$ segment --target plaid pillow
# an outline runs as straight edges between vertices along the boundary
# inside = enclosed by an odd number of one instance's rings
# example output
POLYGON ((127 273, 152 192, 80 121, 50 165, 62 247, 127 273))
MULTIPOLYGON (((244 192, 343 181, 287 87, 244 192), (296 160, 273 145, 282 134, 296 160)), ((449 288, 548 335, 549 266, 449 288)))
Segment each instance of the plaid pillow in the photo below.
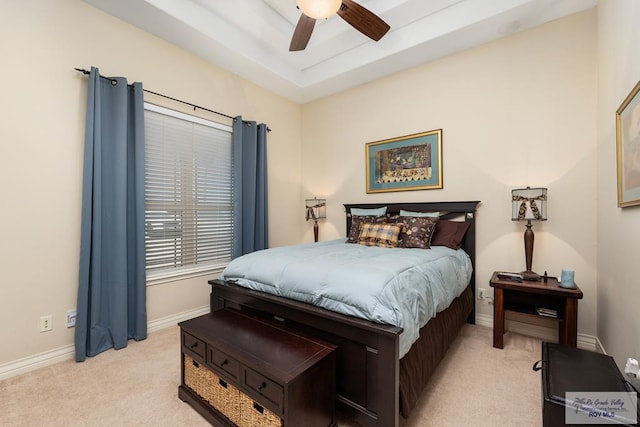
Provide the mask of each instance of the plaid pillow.
POLYGON ((402 227, 398 225, 381 223, 376 224, 372 223, 362 223, 360 234, 358 239, 358 243, 367 246, 376 246, 381 247, 394 248, 398 246, 399 237, 402 227))
POLYGON ((364 216, 352 215, 350 228, 348 236, 346 243, 358 243, 359 238, 362 224, 366 222, 367 223, 382 223, 386 222, 386 216, 364 216))

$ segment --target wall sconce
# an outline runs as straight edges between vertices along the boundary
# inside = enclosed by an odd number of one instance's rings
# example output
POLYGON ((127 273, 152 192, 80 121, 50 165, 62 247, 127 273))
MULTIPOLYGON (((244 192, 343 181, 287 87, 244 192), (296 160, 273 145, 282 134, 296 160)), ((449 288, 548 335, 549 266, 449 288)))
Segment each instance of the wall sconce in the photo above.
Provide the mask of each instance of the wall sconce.
POLYGON ((534 236, 531 220, 542 221, 547 220, 547 188, 535 188, 525 187, 527 188, 516 189, 512 190, 512 221, 527 220, 526 228, 524 235, 526 270, 521 273, 524 280, 535 281, 540 280, 540 276, 532 271, 532 262, 534 242, 534 236))
POLYGON ((305 199, 306 217, 307 222, 311 219, 314 221, 314 241, 318 243, 318 219, 326 219, 326 199, 318 199, 314 197, 313 199, 305 199))

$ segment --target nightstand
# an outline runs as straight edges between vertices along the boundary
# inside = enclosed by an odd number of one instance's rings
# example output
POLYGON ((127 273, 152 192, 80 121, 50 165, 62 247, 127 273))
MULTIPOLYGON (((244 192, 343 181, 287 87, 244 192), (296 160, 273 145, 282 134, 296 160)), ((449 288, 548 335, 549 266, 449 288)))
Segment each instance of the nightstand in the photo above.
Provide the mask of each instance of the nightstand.
POLYGON ((499 280, 498 272, 494 272, 490 281, 490 286, 494 288, 494 319, 493 347, 502 349, 504 346, 503 341, 505 321, 505 311, 513 311, 554 320, 558 322, 559 334, 559 344, 571 347, 577 347, 577 326, 578 300, 583 298, 583 294, 577 285, 573 288, 565 288, 560 286, 556 278, 548 278, 547 282, 539 281, 528 281, 516 282, 508 280, 499 280), (539 309, 548 309, 557 316, 541 315, 539 309))

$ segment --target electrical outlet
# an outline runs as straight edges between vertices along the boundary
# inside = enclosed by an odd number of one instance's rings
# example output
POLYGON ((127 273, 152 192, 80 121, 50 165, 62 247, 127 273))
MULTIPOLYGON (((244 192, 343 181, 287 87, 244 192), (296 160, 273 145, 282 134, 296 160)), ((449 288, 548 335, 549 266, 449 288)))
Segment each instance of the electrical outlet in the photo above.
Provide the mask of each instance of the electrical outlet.
POLYGON ((52 315, 46 315, 40 317, 40 332, 44 332, 53 330, 52 319, 52 315))
POLYGON ((76 323, 76 317, 77 313, 76 309, 71 309, 66 312, 67 319, 67 328, 70 328, 75 327, 76 323))
POLYGON ((485 299, 485 288, 478 288, 478 299, 483 300, 485 299))

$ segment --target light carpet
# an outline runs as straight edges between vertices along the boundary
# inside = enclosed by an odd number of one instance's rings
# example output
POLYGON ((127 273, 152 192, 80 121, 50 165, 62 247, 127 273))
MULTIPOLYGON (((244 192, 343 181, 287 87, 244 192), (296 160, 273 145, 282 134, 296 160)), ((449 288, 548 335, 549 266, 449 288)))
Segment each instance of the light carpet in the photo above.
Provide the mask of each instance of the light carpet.
MULTIPOLYGON (((187 404, 178 399, 177 392, 180 381, 180 351, 179 328, 175 326, 151 334, 144 342, 131 341, 126 349, 106 352, 82 363, 66 361, 9 379, 0 382, 0 426, 209 426, 207 422, 187 404)), ((541 340, 510 333, 505 336, 505 349, 501 350, 492 347, 492 332, 490 328, 474 325, 465 325, 438 368, 409 419, 401 419, 402 427, 433 426, 542 426, 540 372, 532 372, 532 366, 541 355, 541 340)), ((346 420, 339 420, 339 425, 352 427, 356 424, 346 420)))

